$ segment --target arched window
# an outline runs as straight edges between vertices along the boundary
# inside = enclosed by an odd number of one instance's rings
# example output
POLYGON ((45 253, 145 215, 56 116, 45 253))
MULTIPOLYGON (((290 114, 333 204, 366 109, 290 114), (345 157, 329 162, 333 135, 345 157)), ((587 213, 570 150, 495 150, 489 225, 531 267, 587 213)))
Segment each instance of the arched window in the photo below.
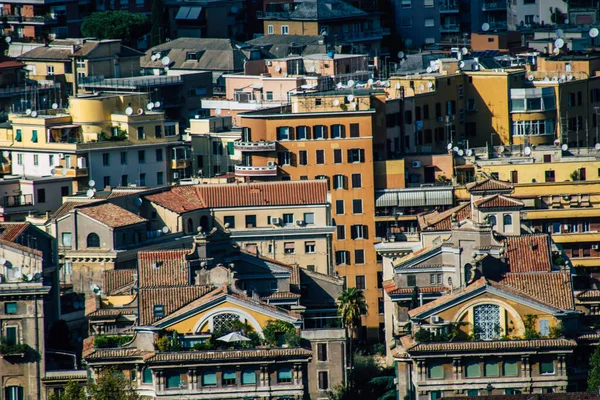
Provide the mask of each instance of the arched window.
POLYGON ((204 215, 200 219, 200 225, 203 231, 208 231, 209 229, 208 217, 204 215))
POLYGON ((497 225, 497 221, 495 216, 493 215, 488 215, 488 223, 493 227, 497 225))
POLYGON ((512 224, 512 216, 509 214, 505 214, 503 218, 503 224, 506 226, 511 226, 512 224))
POLYGON ((99 236, 95 233, 90 233, 87 237, 87 248, 99 248, 100 246, 100 240, 99 236))
POLYGON ((236 314, 230 313, 223 313, 217 315, 213 317, 213 332, 219 330, 228 330, 232 329, 232 324, 233 326, 234 321, 240 321, 240 316, 236 314))
POLYGON ((191 218, 190 217, 187 221, 187 231, 188 233, 192 233, 193 231, 193 222, 191 218))
POLYGON ((484 304, 473 307, 474 322, 474 326, 480 339, 485 340, 489 340, 498 339, 500 332, 500 310, 499 306, 492 304, 484 304))
POLYGON ((142 379, 142 383, 147 384, 151 384, 153 381, 153 377, 152 372, 149 367, 145 367, 143 370, 142 379))
POLYGON ((3 397, 7 400, 23 400, 23 387, 19 386, 7 386, 5 389, 5 397, 3 397))

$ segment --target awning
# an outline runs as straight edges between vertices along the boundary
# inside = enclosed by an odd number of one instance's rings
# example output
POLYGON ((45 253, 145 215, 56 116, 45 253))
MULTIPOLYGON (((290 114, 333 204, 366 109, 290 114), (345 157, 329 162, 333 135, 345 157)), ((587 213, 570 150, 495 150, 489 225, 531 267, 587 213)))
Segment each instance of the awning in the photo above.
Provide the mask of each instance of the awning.
POLYGON ((305 242, 305 245, 308 246, 315 246, 316 244, 316 242, 314 241, 309 241, 305 242))
POLYGON ((253 89, 255 89, 259 90, 263 88, 264 87, 260 84, 251 84, 249 87, 253 89))
POLYGON ((65 125, 49 126, 48 129, 60 129, 75 128, 80 127, 80 125, 72 124, 70 125, 65 125))
POLYGON ((393 207, 398 206, 398 197, 397 193, 393 192, 395 193, 385 193, 379 194, 377 198, 376 199, 376 207, 393 207))
POLYGON ((284 244, 284 249, 288 250, 292 250, 295 249, 295 244, 292 242, 288 242, 284 244))
POLYGON ((452 190, 436 190, 434 191, 429 191, 425 192, 426 196, 426 205, 430 206, 445 205, 453 205, 453 197, 452 190))
POLYGON ((190 7, 180 7, 178 11, 176 16, 176 20, 183 20, 187 19, 187 17, 190 11, 190 7))
POLYGON ((426 205, 425 192, 423 191, 402 191, 398 193, 398 203, 399 207, 417 207, 426 205))
POLYGON ((194 20, 198 19, 202 9, 202 7, 190 7, 190 11, 186 19, 189 20, 194 20))

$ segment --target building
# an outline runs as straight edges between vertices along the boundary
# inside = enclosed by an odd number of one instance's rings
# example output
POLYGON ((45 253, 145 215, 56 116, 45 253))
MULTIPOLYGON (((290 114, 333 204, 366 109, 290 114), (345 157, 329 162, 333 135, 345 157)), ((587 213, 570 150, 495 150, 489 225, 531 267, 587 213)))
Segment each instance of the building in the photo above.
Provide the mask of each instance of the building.
POLYGON ((285 58, 289 56, 305 56, 313 54, 325 54, 329 51, 334 51, 337 53, 343 53, 341 46, 335 46, 335 42, 329 42, 327 36, 315 35, 271 34, 273 35, 262 35, 245 42, 250 45, 262 48, 269 58, 285 58))
POLYGON ((52 103, 66 104, 66 100, 72 95, 77 94, 78 81, 88 77, 120 78, 139 75, 140 66, 140 57, 143 53, 123 45, 120 40, 66 39, 68 40, 54 40, 47 45, 37 47, 20 55, 18 59, 26 64, 28 78, 44 84, 48 81, 60 84, 61 90, 58 97, 48 99, 48 103, 25 105, 25 108, 43 109, 50 108, 52 103))

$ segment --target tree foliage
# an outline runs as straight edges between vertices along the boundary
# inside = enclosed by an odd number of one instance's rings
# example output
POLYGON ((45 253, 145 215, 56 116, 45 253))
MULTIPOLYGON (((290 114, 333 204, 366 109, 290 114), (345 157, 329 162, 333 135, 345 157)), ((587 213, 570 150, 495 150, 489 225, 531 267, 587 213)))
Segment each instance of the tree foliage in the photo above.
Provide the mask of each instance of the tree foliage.
POLYGON ((140 400, 140 397, 131 384, 125 377, 121 371, 113 368, 109 368, 102 371, 97 378, 95 382, 91 381, 85 385, 72 381, 67 384, 64 391, 58 395, 54 394, 50 396, 50 400, 140 400))
POLYGON ((361 325, 361 316, 367 313, 367 305, 362 290, 355 288, 349 288, 344 290, 338 298, 339 305, 338 306, 338 314, 341 318, 343 325, 353 331, 361 325))
POLYGON ((137 39, 146 34, 150 28, 147 16, 141 13, 133 13, 126 11, 106 11, 102 12, 96 12, 89 15, 85 18, 81 28, 82 35, 86 37, 94 37, 100 39, 121 39, 124 44, 131 45, 135 45, 137 39))
POLYGON ((590 360, 590 370, 588 374, 588 378, 587 382, 588 386, 588 391, 597 393, 600 388, 600 345, 597 345, 593 354, 590 360))
POLYGON ((383 368, 378 365, 373 357, 357 353, 354 357, 355 362, 354 367, 348 378, 349 380, 348 385, 344 386, 341 385, 328 392, 327 395, 330 400, 361 400, 370 399, 387 400, 396 398, 396 390, 394 382, 395 377, 393 368, 385 367, 383 368))
POLYGON ((52 393, 49 398, 51 400, 87 400, 87 397, 84 386, 78 383, 71 381, 69 381, 65 387, 63 391, 58 394, 56 393, 52 393))

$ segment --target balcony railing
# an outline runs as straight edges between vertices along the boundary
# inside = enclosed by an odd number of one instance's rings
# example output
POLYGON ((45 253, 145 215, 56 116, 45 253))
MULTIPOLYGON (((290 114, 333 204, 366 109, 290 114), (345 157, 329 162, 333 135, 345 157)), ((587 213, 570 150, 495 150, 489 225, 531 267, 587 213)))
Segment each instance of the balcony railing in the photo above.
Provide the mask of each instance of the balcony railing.
POLYGON ((189 167, 191 165, 191 161, 187 159, 180 159, 178 160, 171 160, 171 168, 174 169, 181 169, 189 167))
POLYGON ((451 3, 441 2, 440 5, 440 12, 442 13, 457 12, 459 11, 459 7, 458 3, 451 3))
POLYGON ((507 22, 505 21, 502 21, 498 22, 489 22, 490 28, 492 30, 500 30, 507 29, 507 22))
POLYGON ((276 151, 276 142, 243 142, 234 142, 234 149, 247 152, 259 152, 276 151))
POLYGON ((36 24, 53 23, 57 23, 58 19, 49 15, 45 16, 32 16, 10 15, 5 16, 6 20, 10 23, 36 24))
POLYGON ((507 9, 507 5, 506 1, 499 1, 495 2, 491 2, 483 3, 482 6, 482 11, 496 11, 505 10, 507 9))
POLYGON ((252 176, 277 176, 277 165, 269 166, 241 166, 235 165, 235 176, 245 177, 247 176, 251 177, 252 176))
POLYGON ((460 30, 460 26, 457 24, 447 24, 449 25, 444 25, 440 26, 440 32, 459 32, 460 30))
POLYGON ((341 37, 348 41, 355 41, 371 39, 381 38, 390 34, 390 29, 385 29, 379 28, 381 29, 374 29, 343 33, 341 37))
POLYGON ((1 203, 4 208, 15 207, 26 206, 33 205, 33 194, 26 194, 24 195, 13 195, 3 196, 1 203))
POLYGON ((56 168, 55 166, 56 174, 57 176, 78 177, 83 177, 88 176, 88 169, 86 168, 64 168, 66 167, 57 166, 56 168))

